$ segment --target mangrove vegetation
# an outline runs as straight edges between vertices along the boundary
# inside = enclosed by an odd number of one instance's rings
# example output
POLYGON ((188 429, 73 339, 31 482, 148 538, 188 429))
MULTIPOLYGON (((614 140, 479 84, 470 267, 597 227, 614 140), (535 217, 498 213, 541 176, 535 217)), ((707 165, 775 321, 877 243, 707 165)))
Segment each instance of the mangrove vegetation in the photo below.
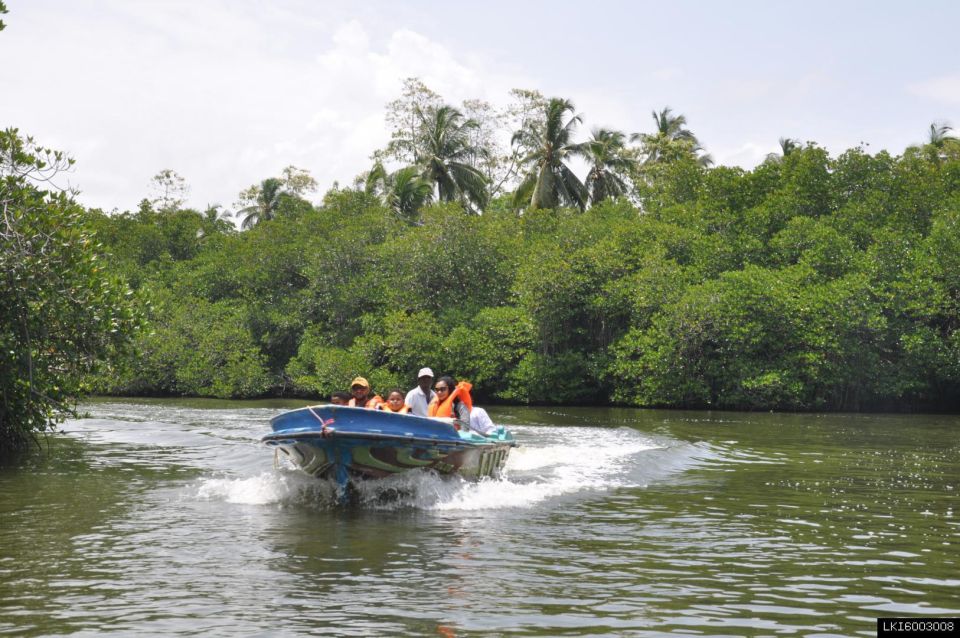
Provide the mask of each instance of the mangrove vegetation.
MULTIPOLYGON (((411 385, 420 366, 471 380, 480 401, 767 410, 957 410, 960 388, 960 145, 946 125, 932 124, 926 140, 897 154, 853 148, 833 155, 813 142, 782 138, 779 151, 751 170, 715 165, 683 115, 666 107, 651 113, 650 131, 584 130, 586 118, 571 101, 518 90, 503 110, 476 100, 453 106, 415 79, 407 82, 400 98, 386 106, 392 140, 371 156, 370 170, 321 194, 307 172, 292 166, 242 191, 232 213, 216 205, 202 211, 183 207, 186 183, 170 168, 157 174, 153 193, 132 212, 81 209, 66 193, 50 194, 4 164, 3 308, 4 426, 25 413, 27 429, 55 405, 83 389, 114 395, 324 398, 362 374, 378 389, 411 385), (16 408, 41 392, 40 408, 16 408)), ((7 133, 5 153, 22 138, 7 133)))

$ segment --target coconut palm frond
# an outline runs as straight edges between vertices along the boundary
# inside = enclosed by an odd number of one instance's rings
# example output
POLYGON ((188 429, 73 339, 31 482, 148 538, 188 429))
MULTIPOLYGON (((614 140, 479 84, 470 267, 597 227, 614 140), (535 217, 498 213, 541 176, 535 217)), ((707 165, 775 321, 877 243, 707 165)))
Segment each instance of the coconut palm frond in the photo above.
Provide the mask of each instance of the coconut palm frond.
POLYGON ((515 197, 523 205, 532 208, 554 208, 560 205, 573 205, 583 209, 586 201, 584 186, 566 165, 568 158, 582 154, 582 145, 573 143, 573 135, 583 119, 575 113, 575 107, 571 101, 555 97, 545 104, 542 128, 517 131, 513 138, 515 142, 521 141, 531 150, 521 163, 527 167, 527 172, 515 197))
POLYGON ((421 120, 422 138, 419 145, 420 151, 417 162, 421 169, 421 177, 434 185, 440 201, 454 201, 469 202, 483 209, 487 201, 487 179, 469 162, 481 154, 471 143, 470 133, 479 126, 474 120, 466 119, 458 109, 448 105, 444 105, 428 112, 417 110, 417 115, 421 120))

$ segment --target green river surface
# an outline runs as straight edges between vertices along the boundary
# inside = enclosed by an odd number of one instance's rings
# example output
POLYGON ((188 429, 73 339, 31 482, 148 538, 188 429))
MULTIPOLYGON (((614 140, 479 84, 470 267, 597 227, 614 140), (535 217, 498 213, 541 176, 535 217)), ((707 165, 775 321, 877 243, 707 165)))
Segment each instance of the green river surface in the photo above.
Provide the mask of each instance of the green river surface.
POLYGON ((259 636, 875 636, 878 616, 960 616, 960 416, 843 415, 687 412, 620 409, 490 407, 491 417, 510 428, 522 446, 512 451, 503 479, 472 483, 421 473, 362 484, 360 503, 336 507, 331 486, 274 463, 273 451, 259 443, 271 417, 303 402, 101 401, 83 405, 87 418, 67 421, 40 451, 0 468, 0 635, 259 636))

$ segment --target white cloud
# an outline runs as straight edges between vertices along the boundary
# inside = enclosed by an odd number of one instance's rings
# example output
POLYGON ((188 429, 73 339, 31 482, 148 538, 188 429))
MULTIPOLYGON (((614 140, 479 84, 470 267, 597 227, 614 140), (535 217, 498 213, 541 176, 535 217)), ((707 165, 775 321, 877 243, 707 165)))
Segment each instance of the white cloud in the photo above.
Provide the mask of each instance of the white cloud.
POLYGON ((753 168, 764 160, 768 154, 779 150, 776 144, 772 145, 753 142, 748 142, 736 147, 728 148, 718 148, 711 153, 717 165, 736 166, 740 166, 746 168, 753 168))
MULTIPOLYGON (((595 48, 587 29, 583 47, 559 46, 552 35, 570 27, 565 17, 534 32, 506 23, 492 36, 488 23, 456 3, 421 9, 386 3, 318 3, 308 0, 263 3, 228 0, 34 0, 18 3, 0 40, 0 63, 0 127, 16 126, 42 143, 74 154, 78 165, 69 180, 84 191, 80 201, 96 207, 130 209, 149 192, 150 177, 165 167, 178 171, 192 187, 190 203, 198 207, 217 202, 229 205, 241 189, 278 173, 289 163, 310 171, 322 187, 346 182, 369 167, 369 155, 388 140, 383 106, 399 95, 404 78, 417 76, 452 104, 475 97, 502 106, 513 87, 529 88, 571 99, 585 116, 581 138, 598 125, 630 132, 651 130, 650 112, 668 105, 687 116, 691 127, 718 162, 751 166, 775 149, 778 136, 816 141, 836 152, 861 139, 896 152, 917 139, 929 122, 950 113, 928 113, 931 105, 960 105, 960 76, 943 56, 922 60, 923 46, 900 46, 893 64, 880 65, 890 47, 863 48, 863 55, 845 56, 837 38, 816 55, 801 47, 778 48, 777 58, 744 65, 736 47, 712 46, 710 40, 632 38, 617 40, 618 55, 584 73, 572 73, 595 48), (923 64, 930 77, 895 92, 877 78, 878 67, 889 77, 907 77, 923 64)), ((753 25, 739 49, 761 51, 780 22, 753 25)), ((629 25, 633 9, 627 9, 619 21, 629 25)), ((850 31, 837 22, 837 34, 850 31)))
POLYGON ((347 52, 352 52, 365 53, 369 46, 369 37, 359 22, 355 20, 350 20, 333 35, 333 41, 338 49, 347 52))
POLYGON ((653 79, 664 82, 672 81, 681 77, 683 73, 682 70, 676 67, 667 67, 663 68, 657 69, 650 74, 653 79))
POLYGON ((955 105, 960 104, 960 74, 954 74, 933 78, 920 82, 908 85, 907 90, 913 94, 949 104, 955 105))
POLYGON ((240 189, 279 173, 289 163, 310 170, 323 190, 336 181, 346 183, 369 166, 369 155, 389 139, 383 116, 385 103, 399 95, 404 78, 417 76, 452 103, 469 97, 506 98, 511 82, 478 56, 454 51, 407 27, 376 34, 359 20, 328 19, 322 38, 302 29, 301 22, 317 22, 299 13, 233 9, 231 5, 202 3, 118 4, 99 5, 96 16, 83 16, 89 5, 43 17, 31 31, 23 21, 5 34, 0 47, 30 47, 36 58, 29 67, 0 69, 0 83, 33 97, 19 104, 0 99, 0 118, 4 125, 18 125, 42 142, 71 152, 78 161, 71 182, 80 186, 82 203, 107 209, 130 209, 149 192, 150 177, 167 167, 181 174, 191 186, 190 204, 199 208, 214 202, 231 205, 240 189), (38 68, 59 68, 62 76, 53 84, 34 71, 38 68), (277 33, 297 42, 283 44, 277 33))

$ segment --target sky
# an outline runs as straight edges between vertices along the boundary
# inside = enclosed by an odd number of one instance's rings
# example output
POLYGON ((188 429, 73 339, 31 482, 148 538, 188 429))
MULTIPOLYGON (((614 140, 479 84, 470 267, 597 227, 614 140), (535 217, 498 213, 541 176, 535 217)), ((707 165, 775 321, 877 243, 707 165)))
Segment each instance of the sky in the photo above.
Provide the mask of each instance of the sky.
POLYGON ((718 164, 751 168, 776 149, 781 136, 815 142, 835 156, 859 144, 868 152, 902 153, 907 146, 923 142, 931 122, 960 126, 960 41, 951 34, 960 20, 960 3, 949 1, 635 1, 549 2, 525 0, 471 2, 380 0, 342 2, 311 0, 7 0, 6 29, 0 33, 0 128, 14 127, 43 145, 69 152, 77 163, 60 182, 80 190, 79 202, 108 211, 134 210, 142 198, 155 196, 150 179, 164 168, 176 171, 190 186, 187 204, 200 209, 216 203, 232 209, 240 191, 293 165, 308 170, 320 185, 315 201, 336 182, 347 184, 371 165, 370 155, 389 140, 384 105, 399 96, 404 78, 417 77, 452 105, 473 97, 504 106, 513 87, 571 100, 583 117, 582 138, 594 127, 611 127, 630 133, 652 131, 652 111, 668 106, 687 117, 688 125, 718 164))

